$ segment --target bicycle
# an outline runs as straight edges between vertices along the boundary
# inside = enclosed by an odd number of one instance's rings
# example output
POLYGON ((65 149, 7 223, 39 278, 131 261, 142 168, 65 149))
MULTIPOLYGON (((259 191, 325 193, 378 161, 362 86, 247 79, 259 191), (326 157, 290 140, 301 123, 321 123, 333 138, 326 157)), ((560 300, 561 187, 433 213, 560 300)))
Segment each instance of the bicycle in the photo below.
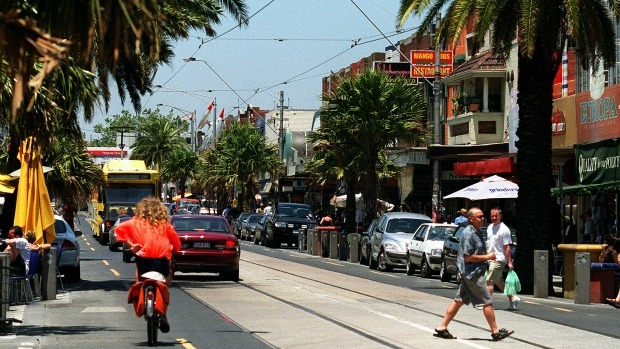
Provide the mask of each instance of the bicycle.
POLYGON ((152 271, 141 275, 141 281, 136 282, 129 290, 129 303, 133 303, 136 315, 145 319, 147 324, 147 341, 149 346, 156 346, 159 330, 165 333, 169 331, 169 326, 165 320, 163 325, 162 320, 164 319, 169 299, 168 289, 165 282, 165 278, 161 273, 152 271))

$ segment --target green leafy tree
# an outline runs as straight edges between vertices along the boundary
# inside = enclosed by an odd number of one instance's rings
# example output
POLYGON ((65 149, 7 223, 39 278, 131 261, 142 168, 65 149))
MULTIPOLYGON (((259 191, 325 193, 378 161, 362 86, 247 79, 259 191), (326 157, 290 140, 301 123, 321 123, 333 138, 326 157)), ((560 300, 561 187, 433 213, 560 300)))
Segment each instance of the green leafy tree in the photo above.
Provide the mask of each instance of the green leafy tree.
POLYGON ((344 78, 333 92, 323 97, 329 106, 321 115, 321 125, 328 125, 340 147, 346 147, 363 157, 365 180, 364 201, 366 209, 366 224, 376 217, 379 177, 378 172, 380 155, 385 148, 399 141, 421 141, 427 137, 424 119, 426 112, 426 104, 422 91, 405 78, 391 78, 383 72, 374 70, 367 70, 353 77, 344 78))
POLYGON ((182 130, 178 128, 176 123, 167 116, 161 115, 158 110, 153 111, 149 110, 145 110, 140 118, 136 131, 138 135, 134 143, 131 147, 132 151, 131 155, 131 159, 144 160, 149 167, 155 165, 159 166, 163 164, 165 158, 174 151, 188 149, 188 146, 181 134, 182 130))
POLYGON ((168 153, 163 160, 161 174, 161 179, 164 181, 174 181, 178 183, 181 197, 185 197, 186 184, 189 178, 193 177, 194 171, 195 171, 198 159, 198 155, 186 147, 175 149, 168 153))
POLYGON ((436 0, 432 1, 402 0, 397 20, 401 27, 411 14, 424 16, 420 28, 427 28, 434 20, 438 12, 445 8, 445 19, 441 22, 435 39, 437 43, 446 42, 453 48, 471 17, 475 28, 473 40, 475 50, 483 45, 487 32, 492 31, 491 44, 493 51, 508 57, 516 37, 518 48, 518 98, 519 112, 517 170, 520 188, 516 206, 518 216, 517 229, 519 244, 516 260, 523 261, 523 269, 520 273, 523 292, 533 292, 534 271, 531 263, 534 250, 550 250, 553 225, 547 214, 555 211, 555 205, 548 194, 554 182, 551 171, 551 118, 553 103, 553 82, 561 62, 563 50, 569 37, 577 43, 582 62, 597 66, 597 57, 603 57, 606 67, 616 61, 615 29, 610 16, 620 19, 620 0, 601 1, 595 0, 515 1, 487 0, 436 0), (612 9, 613 13, 608 12, 607 5, 612 9))
POLYGON ((267 144, 264 137, 250 123, 244 123, 240 125, 233 123, 230 128, 222 133, 217 140, 216 149, 208 151, 205 157, 205 165, 211 168, 208 173, 212 178, 211 183, 223 183, 230 191, 238 182, 242 184, 241 207, 251 207, 256 188, 256 181, 260 173, 266 172, 274 175, 282 170, 283 165, 278 155, 278 149, 276 144, 267 144))

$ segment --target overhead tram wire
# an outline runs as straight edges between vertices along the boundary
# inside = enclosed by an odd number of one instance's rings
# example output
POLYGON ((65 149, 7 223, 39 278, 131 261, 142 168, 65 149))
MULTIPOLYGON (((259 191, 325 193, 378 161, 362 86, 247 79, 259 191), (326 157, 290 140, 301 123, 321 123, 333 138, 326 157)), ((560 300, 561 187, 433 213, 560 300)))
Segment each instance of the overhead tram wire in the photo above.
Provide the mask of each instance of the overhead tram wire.
POLYGON ((412 63, 407 55, 403 54, 403 53, 381 30, 356 3, 355 0, 350 0, 354 5, 362 14, 377 30, 392 46, 396 48, 397 52, 402 56, 405 57, 406 61, 416 70, 429 85, 433 86, 433 82, 432 84, 429 79, 425 77, 424 76, 420 70, 418 69, 416 65, 412 64, 412 63))

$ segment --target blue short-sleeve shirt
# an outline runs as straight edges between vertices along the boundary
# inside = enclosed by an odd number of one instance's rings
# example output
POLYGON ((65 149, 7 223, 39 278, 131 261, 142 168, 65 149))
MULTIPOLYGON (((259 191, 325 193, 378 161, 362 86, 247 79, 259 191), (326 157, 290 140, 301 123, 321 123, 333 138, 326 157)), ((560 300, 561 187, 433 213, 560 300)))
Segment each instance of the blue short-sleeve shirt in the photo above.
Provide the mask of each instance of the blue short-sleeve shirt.
POLYGON ((457 265, 462 277, 472 280, 483 277, 487 267, 486 261, 470 263, 465 262, 464 257, 466 255, 475 255, 477 254, 482 255, 486 253, 486 245, 481 234, 478 234, 473 226, 469 225, 465 229, 462 234, 460 239, 457 260, 457 265))

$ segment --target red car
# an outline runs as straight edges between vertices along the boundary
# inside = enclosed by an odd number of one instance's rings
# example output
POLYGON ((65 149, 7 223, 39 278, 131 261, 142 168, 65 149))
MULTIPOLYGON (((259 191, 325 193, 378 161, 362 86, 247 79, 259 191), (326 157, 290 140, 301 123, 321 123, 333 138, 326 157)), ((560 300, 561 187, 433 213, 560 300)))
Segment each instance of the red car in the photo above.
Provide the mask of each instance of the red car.
POLYGON ((240 245, 237 237, 233 234, 232 229, 225 217, 206 215, 191 215, 175 215, 171 217, 171 221, 181 241, 181 250, 173 254, 172 262, 174 271, 185 272, 201 272, 218 273, 224 279, 237 282, 239 278, 240 245))

